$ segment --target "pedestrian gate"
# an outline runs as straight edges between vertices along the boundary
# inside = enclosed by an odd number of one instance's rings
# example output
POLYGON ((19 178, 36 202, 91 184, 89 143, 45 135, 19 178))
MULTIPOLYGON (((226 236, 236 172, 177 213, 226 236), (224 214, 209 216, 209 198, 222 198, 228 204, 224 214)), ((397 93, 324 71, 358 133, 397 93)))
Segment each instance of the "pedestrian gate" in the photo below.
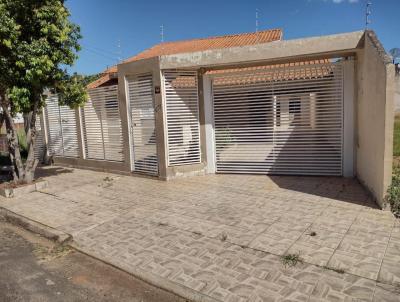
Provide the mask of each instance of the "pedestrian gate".
POLYGON ((154 100, 152 74, 147 74, 143 75, 127 76, 128 97, 131 122, 131 136, 133 143, 133 152, 132 171, 153 175, 158 175, 158 165, 156 139, 155 121, 154 100))

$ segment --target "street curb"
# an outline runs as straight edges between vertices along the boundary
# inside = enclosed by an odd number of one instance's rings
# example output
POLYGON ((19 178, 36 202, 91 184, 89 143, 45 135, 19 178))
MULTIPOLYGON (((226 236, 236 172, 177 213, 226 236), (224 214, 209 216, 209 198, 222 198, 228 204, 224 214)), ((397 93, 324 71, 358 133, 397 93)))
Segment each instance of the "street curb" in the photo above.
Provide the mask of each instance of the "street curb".
POLYGON ((190 301, 197 302, 221 302, 221 301, 196 291, 183 285, 174 282, 145 271, 145 270, 138 268, 128 270, 122 267, 83 250, 73 243, 73 237, 69 234, 63 232, 13 212, 0 206, 0 221, 3 220, 14 225, 19 226, 34 233, 38 234, 48 239, 56 242, 60 244, 68 245, 79 252, 124 272, 149 284, 179 296, 190 301))
POLYGON ((172 293, 185 299, 189 302, 221 302, 221 301, 199 292, 183 285, 174 282, 162 277, 157 276, 142 269, 136 267, 129 270, 122 267, 97 256, 92 253, 87 252, 83 250, 78 247, 73 243, 68 244, 73 248, 81 253, 93 258, 97 260, 113 267, 124 272, 149 284, 166 291, 172 293))
POLYGON ((54 241, 59 244, 65 244, 69 243, 72 239, 71 235, 58 230, 33 220, 26 217, 13 212, 5 208, 0 207, 0 218, 14 225, 19 226, 34 233, 38 234, 50 240, 54 241))

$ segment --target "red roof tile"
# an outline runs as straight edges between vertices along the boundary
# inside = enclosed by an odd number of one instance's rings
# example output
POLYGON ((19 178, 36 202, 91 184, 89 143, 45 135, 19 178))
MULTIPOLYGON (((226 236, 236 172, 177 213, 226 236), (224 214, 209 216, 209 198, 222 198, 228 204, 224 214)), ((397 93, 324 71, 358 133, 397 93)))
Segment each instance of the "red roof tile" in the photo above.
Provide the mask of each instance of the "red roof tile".
MULTIPOLYGON (((199 51, 203 51, 213 49, 217 49, 243 46, 259 44, 281 40, 282 38, 282 29, 273 29, 271 30, 267 30, 256 32, 212 37, 197 39, 160 43, 124 61, 125 62, 130 62, 165 55, 169 55, 181 53, 187 53, 199 51)), ((117 71, 117 66, 112 66, 103 73, 113 73, 117 71)))

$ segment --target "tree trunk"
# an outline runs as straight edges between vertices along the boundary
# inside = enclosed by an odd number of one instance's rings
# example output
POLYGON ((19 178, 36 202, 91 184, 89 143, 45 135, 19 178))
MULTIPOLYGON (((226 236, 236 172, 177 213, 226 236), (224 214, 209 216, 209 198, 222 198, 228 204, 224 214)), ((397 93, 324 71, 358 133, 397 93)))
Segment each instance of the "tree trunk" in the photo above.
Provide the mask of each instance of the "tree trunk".
POLYGON ((23 180, 24 176, 24 168, 20 152, 20 150, 17 131, 9 108, 9 102, 6 93, 2 91, 0 96, 1 98, 1 107, 3 111, 3 114, 6 126, 9 153, 11 164, 13 180, 15 183, 19 183, 23 180))
POLYGON ((38 164, 38 160, 35 156, 35 152, 36 134, 36 120, 38 108, 41 100, 41 94, 36 93, 34 97, 34 104, 32 112, 26 115, 27 119, 25 125, 27 141, 28 150, 28 154, 25 166, 24 176, 24 180, 26 183, 30 183, 34 180, 34 176, 36 168, 38 164))
POLYGON ((37 93, 34 97, 34 101, 33 110, 27 115, 28 119, 25 128, 28 150, 28 155, 25 164, 23 162, 21 157, 17 131, 10 111, 8 98, 5 92, 1 92, 0 96, 1 98, 1 107, 3 110, 3 114, 6 125, 10 160, 11 160, 12 174, 14 183, 32 183, 34 179, 34 176, 38 161, 35 157, 34 151, 36 138, 36 116, 40 102, 41 94, 37 93))

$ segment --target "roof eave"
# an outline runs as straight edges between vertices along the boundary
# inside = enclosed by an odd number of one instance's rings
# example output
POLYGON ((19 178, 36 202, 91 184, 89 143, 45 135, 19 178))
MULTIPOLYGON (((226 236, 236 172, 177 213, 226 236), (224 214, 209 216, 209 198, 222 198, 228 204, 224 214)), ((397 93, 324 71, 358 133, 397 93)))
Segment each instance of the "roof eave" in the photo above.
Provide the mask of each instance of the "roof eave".
POLYGON ((271 61, 287 58, 302 58, 310 56, 342 54, 354 52, 360 48, 360 42, 364 36, 364 31, 353 32, 316 37, 288 40, 283 40, 248 46, 234 47, 222 49, 218 49, 196 52, 171 55, 165 55, 160 57, 160 68, 163 69, 211 67, 220 66, 230 66, 237 64, 256 62, 271 61))

